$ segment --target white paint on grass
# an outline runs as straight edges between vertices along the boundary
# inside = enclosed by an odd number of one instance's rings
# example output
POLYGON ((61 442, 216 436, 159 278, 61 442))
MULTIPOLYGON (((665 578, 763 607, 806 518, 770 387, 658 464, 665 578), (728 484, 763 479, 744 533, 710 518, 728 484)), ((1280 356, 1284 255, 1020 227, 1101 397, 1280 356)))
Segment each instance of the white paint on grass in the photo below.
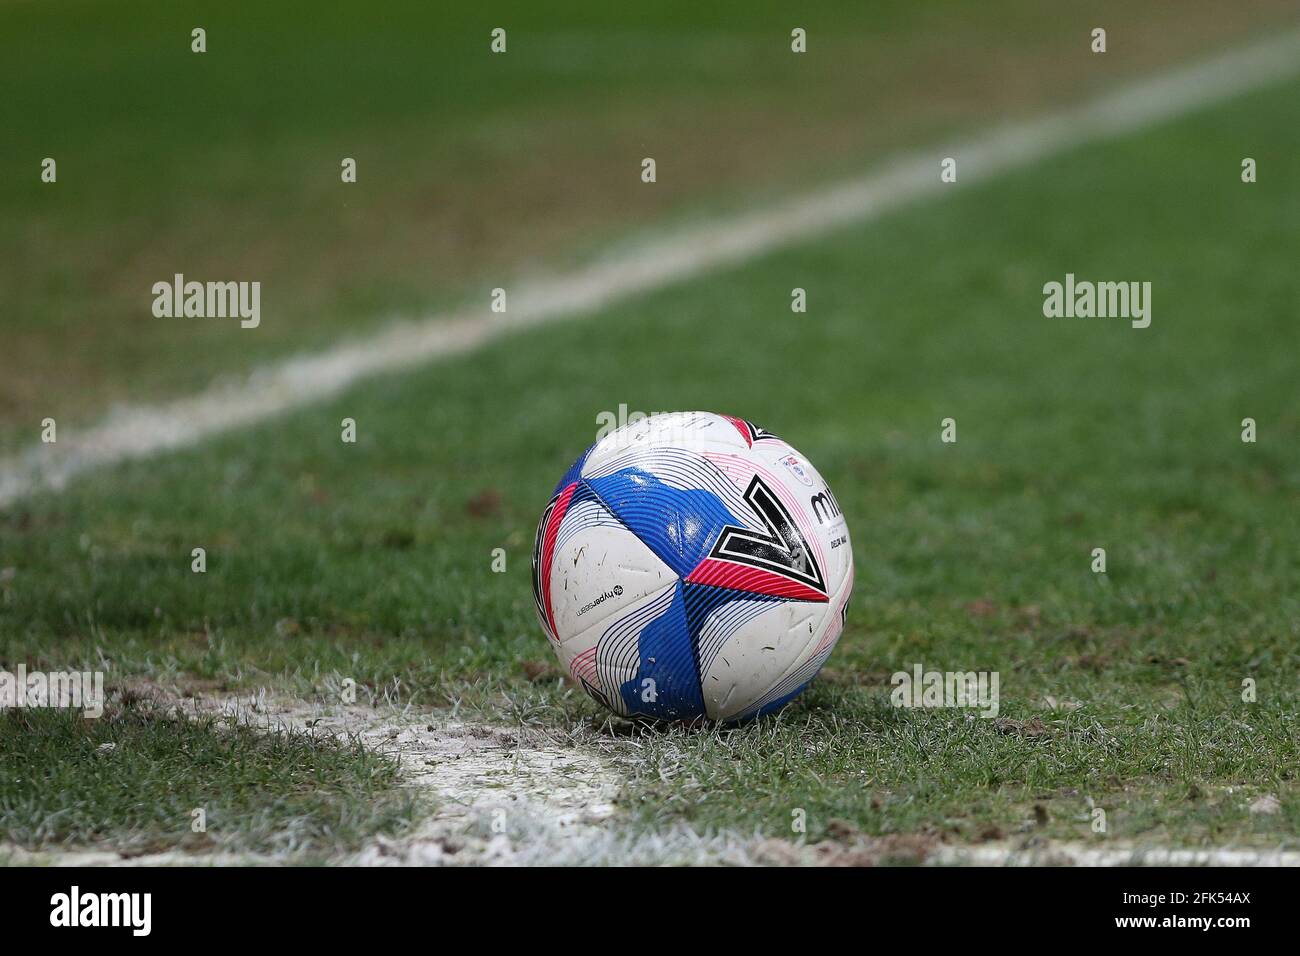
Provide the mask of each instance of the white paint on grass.
POLYGON ((748 864, 754 840, 736 834, 700 835, 682 824, 651 835, 630 830, 617 818, 616 803, 624 777, 618 766, 635 755, 635 742, 581 730, 573 737, 557 728, 473 724, 417 711, 358 707, 323 709, 295 702, 261 703, 267 729, 286 726, 341 735, 358 735, 365 746, 400 760, 404 785, 413 789, 428 811, 412 833, 380 838, 337 862, 350 865, 663 865, 748 864))
POLYGON ((926 862, 932 864, 988 866, 1039 866, 1050 865, 1092 867, 1138 866, 1176 866, 1255 867, 1300 866, 1300 852, 1273 849, 1219 848, 1186 849, 1136 845, 1106 846, 1044 842, 1039 845, 940 846, 933 851, 926 862))
POLYGON ((573 746, 544 731, 464 723, 418 713, 387 713, 359 708, 327 711, 325 715, 298 707, 276 718, 302 727, 307 714, 314 722, 313 733, 357 734, 365 746, 399 760, 405 785, 413 789, 429 811, 416 831, 393 838, 379 838, 344 862, 366 865, 516 864, 557 862, 581 852, 581 848, 598 840, 613 814, 619 782, 598 748, 573 746))
POLYGON ((247 725, 270 731, 281 729, 358 738, 364 746, 399 760, 403 782, 423 805, 424 816, 413 832, 376 839, 359 851, 335 860, 348 865, 625 865, 749 863, 753 839, 731 833, 705 837, 682 825, 649 835, 630 830, 616 818, 616 801, 624 778, 619 763, 635 757, 638 745, 629 738, 609 736, 583 727, 570 734, 559 728, 476 724, 408 708, 318 705, 260 695, 249 698, 231 698, 203 704, 247 725))
POLYGON ((674 230, 566 275, 512 285, 509 313, 474 307, 393 326, 367 339, 342 343, 322 353, 293 358, 164 405, 120 408, 100 423, 81 432, 63 426, 57 444, 38 445, 0 462, 0 508, 43 488, 57 489, 87 470, 190 445, 209 436, 262 422, 283 413, 331 398, 361 380, 468 351, 510 332, 598 310, 624 299, 752 259, 775 249, 873 219, 911 201, 957 187, 939 182, 939 159, 949 155, 960 159, 962 184, 979 182, 1084 144, 1130 133, 1300 73, 1300 33, 1288 33, 1126 87, 1078 107, 1026 122, 1000 127, 975 140, 902 157, 867 175, 780 202, 768 208, 674 230))

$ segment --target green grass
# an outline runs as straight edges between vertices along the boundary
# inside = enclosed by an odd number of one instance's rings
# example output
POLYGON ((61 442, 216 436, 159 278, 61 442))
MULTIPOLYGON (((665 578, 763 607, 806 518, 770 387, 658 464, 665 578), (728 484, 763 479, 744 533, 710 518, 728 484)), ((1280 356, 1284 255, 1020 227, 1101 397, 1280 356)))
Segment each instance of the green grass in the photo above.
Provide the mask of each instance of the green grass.
POLYGON ((30 710, 0 712, 0 832, 6 841, 35 851, 72 847, 110 847, 127 857, 173 849, 199 854, 215 851, 291 854, 298 860, 320 859, 376 833, 396 834, 408 827, 419 808, 409 792, 398 788, 397 763, 349 740, 285 730, 268 733, 225 718, 179 710, 151 696, 126 693, 112 700, 99 720, 64 711, 30 710), (204 810, 204 830, 195 833, 195 809, 204 810))
MULTIPOLYGON (((1277 844, 1295 847, 1299 815, 1294 782, 1297 722, 1293 702, 1265 704, 1246 711, 1225 706, 1197 709, 1180 703, 1163 709, 1142 700, 1124 704, 1110 687, 1087 697, 1079 710, 1053 714, 1041 701, 1016 699, 998 721, 973 718, 959 711, 898 711, 879 688, 848 688, 823 680, 780 720, 742 731, 680 732, 643 735, 633 790, 639 823, 650 828, 685 818, 701 828, 742 827, 797 839, 792 824, 800 810, 809 842, 825 839, 838 820, 870 834, 922 834, 966 843, 1030 835, 1069 840, 1115 840, 1176 845, 1277 844), (1276 817, 1250 814, 1249 803, 1268 793, 1283 795, 1283 811, 1276 817), (1106 811, 1104 837, 1092 830, 1094 806, 1106 811)), ((1222 700, 1220 688, 1210 686, 1203 696, 1222 700)))
POLYGON ((805 808, 815 838, 836 818, 873 833, 942 832, 970 840, 1031 825, 1048 835, 1088 838, 1087 800, 1108 810, 1111 838, 1297 846, 1300 460, 1294 353, 1300 129, 1289 121, 1300 86, 1290 85, 1118 143, 1084 149, 1045 166, 902 211, 883 221, 563 325, 516 336, 459 361, 372 383, 333 403, 182 453, 89 476, 64 493, 18 504, 0 516, 0 633, 0 661, 55 668, 108 659, 114 674, 328 695, 347 676, 372 695, 518 717, 601 726, 595 706, 548 682, 529 683, 521 663, 550 658, 533 616, 527 565, 534 523, 556 478, 593 436, 599 410, 705 408, 744 415, 792 440, 831 482, 853 532, 858 578, 847 630, 824 679, 779 718, 734 732, 654 732, 628 774, 624 803, 643 826, 678 820, 788 836, 791 810, 805 808), (959 712, 896 711, 888 706, 888 675, 919 662, 932 669, 1000 671, 1003 717, 1044 723, 1036 737, 959 712), (1153 281, 1153 327, 1139 331, 1120 320, 1050 320, 1041 315, 1041 285, 1066 274, 1153 281), (1269 792, 1282 802, 1276 814, 1249 814, 1248 801, 1269 792), (1238 182, 1241 156, 1260 160, 1259 184, 1238 182), (808 288, 810 314, 789 313, 791 287, 808 288), (358 445, 338 441, 343 416, 358 420, 358 445), (1090 573, 1091 548, 1107 548, 1108 573, 1090 573), (1242 444, 1239 422, 1258 419, 1260 442, 1242 444), (939 442, 940 419, 957 419, 957 444, 939 442), (208 549, 207 574, 188 570, 194 546, 208 549), (491 573, 492 548, 508 551, 507 573, 491 573), (1258 702, 1241 700, 1244 678, 1258 682, 1258 702))

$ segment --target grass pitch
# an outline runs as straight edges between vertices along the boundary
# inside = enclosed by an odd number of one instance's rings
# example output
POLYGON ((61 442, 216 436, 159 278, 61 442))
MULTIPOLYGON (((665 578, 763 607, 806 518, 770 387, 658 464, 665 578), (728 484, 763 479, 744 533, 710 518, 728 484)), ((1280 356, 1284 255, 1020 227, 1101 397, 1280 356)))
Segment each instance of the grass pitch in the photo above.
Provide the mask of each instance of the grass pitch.
MULTIPOLYGON (((19 503, 0 517, 2 659, 55 669, 109 663, 112 674, 213 691, 268 687, 327 700, 351 677, 366 700, 455 708, 497 722, 538 722, 619 736, 594 706, 558 680, 533 619, 527 567, 533 523, 554 480, 593 436, 600 410, 706 408, 743 414, 787 437, 816 463, 837 493, 853 534, 859 574, 847 631, 824 676, 782 715, 736 731, 634 731, 635 747, 620 763, 622 825, 660 831, 675 824, 786 837, 799 810, 813 841, 847 829, 972 842, 1017 834, 1181 845, 1300 846, 1297 723, 1300 424, 1294 409, 1294 356, 1284 348, 1300 291, 1294 225, 1300 214, 1293 84, 991 184, 965 189, 873 224, 586 318, 517 336, 465 359, 371 385, 329 405, 188 452, 87 477, 62 494, 19 503), (1122 319, 1044 319, 1041 286, 1066 274, 1153 282, 1153 325, 1137 331, 1122 319), (891 708, 889 675, 913 667, 1001 672, 1002 716, 891 708), (1238 181, 1241 155, 1259 160, 1260 183, 1238 181), (789 312, 791 287, 808 289, 809 314, 789 312), (340 419, 357 419, 358 444, 340 443, 340 419), (190 571, 191 548, 207 548, 207 573, 190 571), (1242 418, 1258 420, 1259 442, 1241 442, 1242 418), (956 419, 957 443, 940 442, 940 419, 956 419), (1090 570, 1092 548, 1107 549, 1107 573, 1090 570), (1096 807, 1108 815, 1104 836, 1090 827, 1096 807), (494 548, 506 550, 506 573, 492 572, 494 548)), ((67 795, 19 774, 0 796, 9 838, 29 842, 36 819, 64 808, 67 795)), ((132 833, 140 821, 111 803, 66 833, 132 833)), ((31 755, 11 742, 0 750, 0 776, 10 779, 31 755)), ((163 761, 178 743, 142 728, 137 740, 163 761)))
POLYGON ((168 850, 199 854, 229 852, 289 855, 303 862, 320 860, 373 836, 399 834, 418 813, 410 793, 398 788, 399 765, 352 740, 287 730, 266 733, 244 723, 129 690, 114 695, 102 718, 86 720, 80 714, 43 710, 6 711, 0 714, 0 829, 9 844, 35 850, 108 848, 127 859, 168 850))
MULTIPOLYGON (((102 722, 29 711, 0 714, 0 847, 254 852, 314 861, 414 828, 429 808, 401 786, 405 767, 357 741, 188 719, 128 690, 147 682, 184 697, 257 691, 333 703, 355 682, 359 707, 398 708, 560 739, 616 780, 617 802, 602 830, 629 837, 677 832, 841 841, 849 834, 960 844, 1038 837, 1110 845, 1300 847, 1300 547, 1300 419, 1295 406, 1294 314, 1300 295, 1300 140, 1294 83, 977 187, 964 186, 873 223, 591 315, 505 339, 469 357, 363 386, 331 403, 179 453, 102 472, 0 511, 0 668, 106 670, 115 701, 102 722), (792 441, 830 481, 853 532, 858 579, 846 633, 821 678, 781 715, 735 730, 615 725, 562 679, 534 619, 527 567, 535 521, 555 480, 619 405, 645 411, 700 408, 744 415, 792 441), (1001 715, 891 707, 890 675, 914 667, 1001 674, 1001 715), (1065 277, 1152 282, 1152 324, 1042 316, 1042 285, 1065 277), (791 288, 807 289, 808 313, 790 312, 791 288), (1239 181, 1244 156, 1258 161, 1258 183, 1239 181), (357 420, 357 444, 339 441, 343 417, 357 420), (192 808, 208 810, 207 833, 190 829, 192 808), (1242 419, 1257 421, 1258 441, 1242 443, 1242 419), (939 441, 945 418, 956 420, 956 443, 939 441), (206 549, 206 572, 191 571, 193 548, 206 549)), ((869 163, 884 153, 1032 110, 1211 45, 1224 19, 1217 4, 1183 4, 1136 18, 1124 4, 1097 4, 1068 24, 1017 1, 997 28, 969 4, 887 4, 805 23, 822 57, 768 59, 789 41, 785 9, 752 5, 745 20, 674 4, 644 14, 506 10, 512 52, 502 67, 485 53, 490 22, 465 13, 416 30, 408 10, 358 32, 357 13, 323 11, 309 23, 273 10, 85 6, 72 29, 44 4, 4 9, 2 37, 43 37, 6 53, 20 116, 0 165, 0 287, 6 292, 0 449, 29 445, 42 415, 86 422, 109 402, 185 393, 224 373, 476 294, 519 271, 582 258, 643 225, 738 206, 869 163), (256 338, 232 327, 141 324, 151 283, 178 270, 198 279, 261 278, 274 291, 256 338), (1102 72, 1078 40, 1104 14, 1116 42, 1102 72), (649 192, 634 175, 652 141, 667 175, 649 192), (356 192, 339 193, 338 162, 364 146, 356 192), (60 158, 56 193, 36 181, 40 156, 60 158), (190 27, 209 27, 206 60, 187 52, 190 27)), ((1293 4, 1241 4, 1231 31, 1293 21, 1293 4)), ((620 861, 618 840, 601 846, 600 862, 620 861)))

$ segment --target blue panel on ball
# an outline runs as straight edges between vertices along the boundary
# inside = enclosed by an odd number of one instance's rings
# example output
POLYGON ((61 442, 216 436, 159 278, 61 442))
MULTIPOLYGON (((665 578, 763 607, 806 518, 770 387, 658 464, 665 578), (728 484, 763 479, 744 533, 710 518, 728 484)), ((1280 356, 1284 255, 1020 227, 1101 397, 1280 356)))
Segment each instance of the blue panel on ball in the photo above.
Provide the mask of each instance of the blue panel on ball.
POLYGON ((558 494, 571 483, 580 479, 582 469, 592 449, 596 446, 593 444, 586 449, 566 472, 557 485, 552 493, 552 497, 558 494))
POLYGON ((652 474, 637 468, 626 468, 607 476, 583 480, 611 512, 680 577, 688 576, 708 553, 724 526, 742 524, 713 492, 697 489, 683 490, 665 484, 652 474))
POLYGON ((643 629, 638 640, 639 667, 636 677, 620 685, 620 693, 629 713, 670 720, 692 719, 705 713, 693 643, 688 629, 682 587, 679 582, 667 610, 643 629))

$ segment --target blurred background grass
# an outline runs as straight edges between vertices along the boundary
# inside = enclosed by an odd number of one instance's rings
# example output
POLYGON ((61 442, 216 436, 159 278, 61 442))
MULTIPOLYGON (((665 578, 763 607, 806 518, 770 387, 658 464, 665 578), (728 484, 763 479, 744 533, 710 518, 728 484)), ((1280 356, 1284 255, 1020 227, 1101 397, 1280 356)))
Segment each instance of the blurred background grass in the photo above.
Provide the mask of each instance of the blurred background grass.
POLYGON ((467 300, 486 302, 486 290, 524 271, 552 270, 601 250, 615 239, 680 217, 744 205, 864 166, 888 152, 1043 108, 1298 18, 1295 2, 1252 0, 1225 8, 1214 2, 1094 3, 1084 9, 1017 0, 978 6, 960 2, 837 4, 797 12, 765 0, 756 3, 562 4, 300 4, 151 2, 11 3, 0 6, 0 56, 5 64, 4 137, 0 153, 0 452, 33 443, 46 415, 65 423, 92 420, 113 403, 150 400, 198 389, 215 376, 364 331, 379 322, 467 300), (261 280, 263 323, 254 333, 220 320, 155 319, 150 287, 178 272, 196 280, 261 280), (1110 30, 1110 51, 1102 58, 1088 52, 1088 32, 1097 23, 1110 30), (643 155, 658 158, 659 182, 645 189, 637 176, 643 155), (489 32, 500 25, 509 31, 508 54, 489 53, 489 32), (808 55, 788 52, 794 25, 809 32, 808 55), (47 155, 58 162, 58 184, 40 183, 40 163, 47 155), (358 183, 339 182, 344 156, 358 160, 358 183), (190 30, 207 30, 207 53, 190 53, 190 30))

